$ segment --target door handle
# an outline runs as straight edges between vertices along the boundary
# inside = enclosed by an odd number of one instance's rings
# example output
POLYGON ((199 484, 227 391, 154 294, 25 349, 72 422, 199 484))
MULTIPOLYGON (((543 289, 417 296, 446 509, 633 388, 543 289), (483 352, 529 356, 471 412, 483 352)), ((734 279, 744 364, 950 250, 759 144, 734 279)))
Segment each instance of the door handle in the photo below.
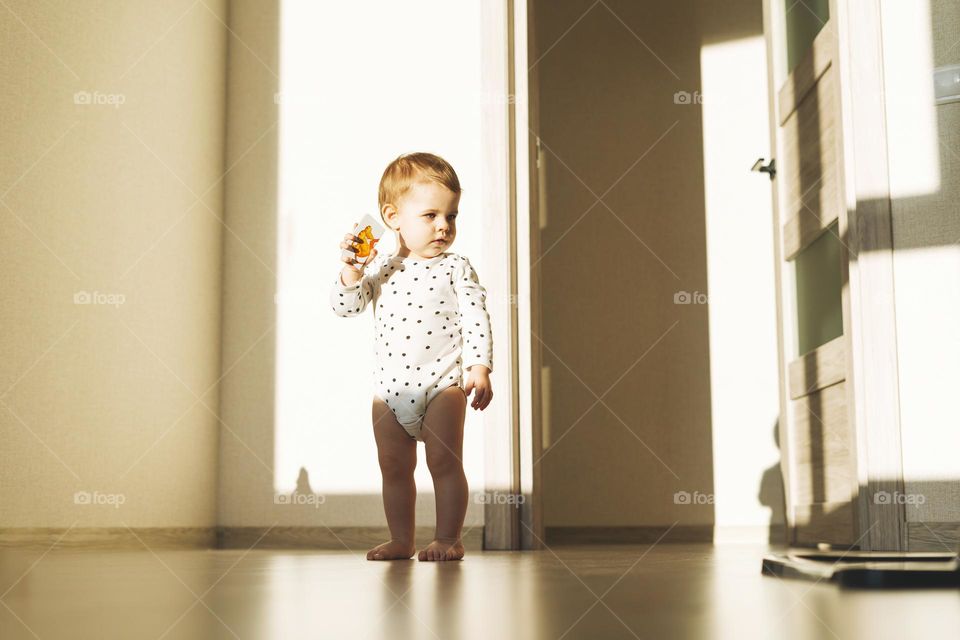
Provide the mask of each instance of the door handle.
POLYGON ((751 168, 751 171, 768 173, 771 180, 773 180, 776 174, 775 158, 770 160, 769 164, 763 165, 764 160, 761 156, 754 164, 751 168))

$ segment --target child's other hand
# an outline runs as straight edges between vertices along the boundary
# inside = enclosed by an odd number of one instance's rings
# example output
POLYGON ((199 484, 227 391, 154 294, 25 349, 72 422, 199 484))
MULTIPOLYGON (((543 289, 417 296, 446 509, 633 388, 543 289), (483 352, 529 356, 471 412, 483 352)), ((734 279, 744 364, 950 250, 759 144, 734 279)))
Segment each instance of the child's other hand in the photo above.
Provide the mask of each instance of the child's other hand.
POLYGON ((468 377, 465 388, 465 392, 468 398, 472 389, 474 392, 474 397, 470 405, 476 410, 483 410, 488 406, 493 397, 492 386, 489 379, 489 369, 483 365, 472 365, 468 371, 468 377))

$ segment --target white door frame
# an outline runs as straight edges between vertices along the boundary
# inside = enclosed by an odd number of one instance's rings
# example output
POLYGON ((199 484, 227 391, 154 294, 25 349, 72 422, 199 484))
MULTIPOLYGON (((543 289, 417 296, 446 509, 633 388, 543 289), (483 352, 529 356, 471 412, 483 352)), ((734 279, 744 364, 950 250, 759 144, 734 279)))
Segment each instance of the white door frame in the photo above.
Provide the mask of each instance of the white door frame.
POLYGON ((536 212, 535 145, 528 131, 536 110, 532 107, 528 68, 528 18, 530 10, 527 0, 503 0, 482 2, 481 59, 483 158, 483 252, 487 267, 488 302, 494 338, 495 367, 492 379, 495 400, 484 413, 485 445, 485 478, 484 549, 532 549, 544 545, 538 467, 534 464, 541 454, 539 351, 530 339, 539 324, 539 289, 528 268, 538 251, 539 223, 536 212))

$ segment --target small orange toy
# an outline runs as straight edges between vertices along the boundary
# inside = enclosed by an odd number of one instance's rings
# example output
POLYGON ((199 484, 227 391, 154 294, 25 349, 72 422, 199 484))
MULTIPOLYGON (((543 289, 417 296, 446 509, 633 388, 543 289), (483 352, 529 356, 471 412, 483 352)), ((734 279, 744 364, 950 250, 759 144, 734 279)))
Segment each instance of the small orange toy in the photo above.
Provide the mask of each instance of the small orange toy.
POLYGON ((354 224, 352 234, 360 238, 360 242, 351 242, 356 251, 349 249, 343 249, 341 258, 349 264, 357 264, 364 265, 368 261, 376 243, 380 240, 385 229, 373 216, 366 214, 358 222, 354 224))
POLYGON ((374 237, 373 231, 370 225, 368 225, 363 230, 355 234, 363 241, 360 243, 353 243, 358 249, 355 257, 359 259, 368 257, 371 253, 378 239, 374 237))

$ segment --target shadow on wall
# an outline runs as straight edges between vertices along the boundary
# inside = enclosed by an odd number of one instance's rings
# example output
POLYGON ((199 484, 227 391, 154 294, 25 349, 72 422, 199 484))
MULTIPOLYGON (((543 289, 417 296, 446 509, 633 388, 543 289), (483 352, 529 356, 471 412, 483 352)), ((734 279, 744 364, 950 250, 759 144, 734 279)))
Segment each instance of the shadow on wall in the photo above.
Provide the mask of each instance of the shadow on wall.
MULTIPOLYGON (((761 479, 757 498, 760 504, 770 509, 770 518, 768 528, 768 541, 772 544, 786 544, 785 515, 785 501, 784 486, 780 462, 779 461, 762 472, 761 479)), ((780 448, 779 433, 779 419, 773 424, 773 439, 779 451, 780 448)))

